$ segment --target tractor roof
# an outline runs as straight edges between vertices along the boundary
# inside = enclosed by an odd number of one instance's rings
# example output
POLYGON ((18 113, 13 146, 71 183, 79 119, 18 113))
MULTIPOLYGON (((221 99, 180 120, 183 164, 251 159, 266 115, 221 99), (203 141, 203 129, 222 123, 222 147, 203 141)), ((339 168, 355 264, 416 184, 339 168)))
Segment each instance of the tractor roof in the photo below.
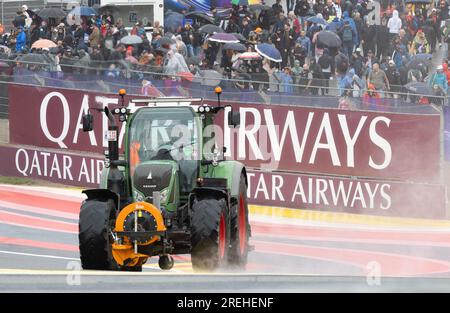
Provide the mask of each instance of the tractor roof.
POLYGON ((172 106, 190 106, 195 103, 196 104, 201 105, 203 102, 203 98, 198 98, 176 97, 159 97, 159 98, 137 99, 132 99, 131 102, 136 103, 146 103, 148 107, 149 106, 165 106, 163 107, 172 106))

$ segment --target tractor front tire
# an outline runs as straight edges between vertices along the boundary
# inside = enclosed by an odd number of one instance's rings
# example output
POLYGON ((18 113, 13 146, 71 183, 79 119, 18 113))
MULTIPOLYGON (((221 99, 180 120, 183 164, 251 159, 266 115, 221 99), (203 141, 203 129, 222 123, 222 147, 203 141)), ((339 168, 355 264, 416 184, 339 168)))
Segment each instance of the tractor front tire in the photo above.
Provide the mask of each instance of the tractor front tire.
POLYGON ((234 269, 245 270, 247 264, 249 248, 249 239, 251 232, 248 216, 247 191, 247 186, 245 182, 245 177, 241 175, 239 187, 239 194, 235 205, 231 208, 230 217, 230 251, 228 259, 229 266, 234 269))
POLYGON ((224 199, 217 199, 207 198, 205 199, 195 200, 192 206, 191 229, 191 258, 192 266, 195 271, 214 271, 224 266, 227 262, 229 243, 229 234, 227 205, 224 199))
POLYGON ((87 200, 81 205, 79 220, 79 245, 81 264, 83 269, 102 270, 117 270, 115 261, 112 256, 112 248, 110 239, 109 229, 114 215, 115 207, 113 200, 102 201, 96 200, 87 200))

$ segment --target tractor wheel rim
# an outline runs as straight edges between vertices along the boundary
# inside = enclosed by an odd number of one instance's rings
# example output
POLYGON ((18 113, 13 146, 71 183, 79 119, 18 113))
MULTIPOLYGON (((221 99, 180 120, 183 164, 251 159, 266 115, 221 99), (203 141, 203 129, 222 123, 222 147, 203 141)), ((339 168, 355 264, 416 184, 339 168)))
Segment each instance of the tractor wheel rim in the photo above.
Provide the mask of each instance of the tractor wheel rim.
POLYGON ((219 227, 219 255, 220 259, 223 259, 225 255, 226 241, 226 235, 225 218, 223 213, 222 213, 220 218, 219 227))
POLYGON ((239 235, 239 247, 240 253, 242 256, 245 252, 245 251, 247 244, 247 224, 246 217, 245 213, 246 213, 245 205, 243 195, 240 195, 239 206, 238 218, 239 230, 238 229, 239 235))

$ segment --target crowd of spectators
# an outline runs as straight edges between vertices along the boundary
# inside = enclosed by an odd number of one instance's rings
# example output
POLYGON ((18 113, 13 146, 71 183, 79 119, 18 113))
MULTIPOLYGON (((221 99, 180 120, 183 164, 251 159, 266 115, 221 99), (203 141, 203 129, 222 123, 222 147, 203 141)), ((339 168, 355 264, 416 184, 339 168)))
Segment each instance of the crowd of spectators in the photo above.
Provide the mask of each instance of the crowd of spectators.
POLYGON ((51 61, 48 70, 67 76, 74 72, 108 77, 119 78, 132 72, 135 78, 150 84, 152 79, 192 80, 206 70, 215 70, 234 87, 239 89, 311 95, 328 95, 333 85, 341 96, 378 98, 383 97, 399 97, 408 90, 408 85, 417 84, 434 95, 447 95, 450 76, 447 58, 450 42, 449 6, 445 0, 409 3, 396 0, 382 0, 378 11, 372 0, 317 0, 313 1, 299 0, 285 13, 280 0, 271 6, 261 5, 252 6, 236 5, 224 12, 212 7, 206 18, 183 19, 177 24, 163 27, 158 21, 144 25, 140 20, 130 29, 126 30, 122 22, 109 10, 95 16, 80 16, 77 23, 67 18, 45 20, 39 17, 39 11, 31 10, 25 5, 19 10, 9 33, 6 26, 1 27, 3 45, 18 57, 24 54, 46 54, 51 61), (234 35, 246 50, 223 49, 223 43, 209 40, 213 33, 202 32, 202 26, 209 23, 215 25, 223 31, 234 35), (281 54, 281 62, 275 62, 265 57, 243 58, 243 54, 248 52, 256 54, 258 45, 264 43, 272 44, 281 54), (341 46, 329 47, 318 42, 319 33, 330 30, 340 38, 341 46), (41 39, 51 40, 55 45, 50 48, 33 48, 34 44, 41 39), (141 38, 138 44, 124 44, 123 38, 130 35, 141 38), (436 70, 432 68, 439 50, 443 51, 436 70), (150 79, 145 73, 153 73, 150 79))

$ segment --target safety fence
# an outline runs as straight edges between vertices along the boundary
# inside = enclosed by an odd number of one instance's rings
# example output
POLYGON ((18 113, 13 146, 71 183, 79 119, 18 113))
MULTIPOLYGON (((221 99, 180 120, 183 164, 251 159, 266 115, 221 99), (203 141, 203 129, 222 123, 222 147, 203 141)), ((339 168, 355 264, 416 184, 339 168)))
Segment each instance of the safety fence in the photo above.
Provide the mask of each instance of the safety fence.
POLYGON ((61 62, 57 66, 52 55, 30 54, 24 56, 20 61, 0 56, 0 117, 7 117, 7 89, 4 84, 12 83, 25 84, 33 86, 88 90, 109 93, 115 93, 124 87, 129 95, 142 95, 156 97, 165 96, 202 97, 213 101, 215 97, 213 90, 217 86, 221 86, 223 90, 222 99, 226 101, 236 101, 271 104, 300 104, 310 106, 339 107, 350 107, 355 109, 386 110, 394 112, 422 112, 425 104, 443 105, 448 103, 447 96, 442 90, 430 87, 424 75, 409 77, 410 82, 404 85, 391 85, 389 90, 367 89, 368 83, 365 79, 357 79, 344 75, 337 75, 328 79, 315 78, 311 75, 295 75, 289 76, 279 71, 269 74, 265 71, 258 73, 233 70, 229 73, 220 69, 210 70, 193 69, 194 74, 190 72, 164 73, 163 67, 134 64, 124 61, 90 61, 88 65, 83 65, 81 61, 61 62), (317 97, 321 97, 321 101, 316 101, 317 97), (346 88, 350 84, 351 88, 346 88))

